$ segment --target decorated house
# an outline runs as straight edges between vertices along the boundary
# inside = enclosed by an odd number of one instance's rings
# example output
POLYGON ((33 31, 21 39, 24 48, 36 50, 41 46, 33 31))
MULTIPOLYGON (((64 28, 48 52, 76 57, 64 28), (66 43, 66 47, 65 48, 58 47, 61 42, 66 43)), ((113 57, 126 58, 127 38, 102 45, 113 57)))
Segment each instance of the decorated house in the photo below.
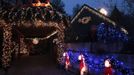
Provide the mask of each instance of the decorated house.
POLYGON ((81 50, 86 49, 90 52, 103 52, 101 53, 108 52, 110 53, 115 52, 120 52, 123 46, 123 43, 127 41, 128 40, 127 35, 127 31, 123 28, 118 25, 113 21, 106 15, 108 13, 103 9, 97 10, 92 8, 87 5, 83 5, 82 7, 73 18, 71 22, 69 29, 68 27, 65 33, 65 41, 67 44, 67 48, 75 50, 81 50))
MULTIPOLYGON (((96 71, 101 71, 102 74, 104 68, 104 64, 103 64, 106 58, 104 54, 104 56, 98 56, 98 59, 96 53, 102 54, 106 52, 108 53, 112 53, 119 52, 122 48, 124 42, 127 42, 128 38, 127 35, 127 31, 123 28, 118 26, 115 22, 111 20, 106 16, 107 12, 103 10, 99 10, 105 13, 100 13, 99 11, 92 8, 86 5, 83 5, 79 12, 78 12, 70 22, 70 24, 67 18, 67 17, 60 12, 55 9, 48 0, 44 0, 48 2, 40 2, 40 0, 36 0, 36 2, 32 3, 32 0, 28 0, 30 4, 29 5, 25 5, 19 6, 20 3, 18 1, 18 7, 10 7, 4 6, 0 7, 0 46, 0 53, 1 65, 4 69, 8 69, 9 66, 10 68, 11 63, 14 58, 18 58, 22 56, 27 56, 39 54, 39 55, 47 53, 49 53, 50 56, 47 58, 51 57, 59 64, 65 66, 65 62, 66 64, 66 70, 70 70, 70 65, 72 70, 78 69, 79 62, 80 64, 80 70, 82 70, 81 74, 86 71, 95 72, 100 74, 101 73, 96 71), (91 53, 95 53, 96 54, 91 54, 91 53), (84 72, 83 70, 84 67, 84 72)), ((117 69, 118 70, 124 71, 125 68, 121 66, 121 68, 117 68, 115 67, 120 67, 120 63, 115 60, 113 56, 108 59, 111 59, 114 64, 112 64, 113 68, 117 69)), ((80 71, 76 71, 74 72, 78 72, 80 71)), ((94 75, 93 72, 92 75, 94 75)))
MULTIPOLYGON (((124 28, 117 24, 113 21, 107 16, 107 11, 104 9, 97 10, 87 5, 83 5, 82 7, 73 18, 70 23, 69 27, 66 28, 65 33, 65 47, 68 53, 68 55, 70 58, 70 62, 72 66, 73 70, 79 70, 81 74, 82 75, 83 75, 83 72, 86 73, 85 75, 88 73, 92 75, 105 75, 109 74, 110 75, 115 74, 119 75, 119 73, 124 74, 128 74, 132 73, 124 64, 122 61, 126 62, 126 61, 130 61, 128 59, 120 61, 117 60, 119 60, 123 57, 125 57, 125 55, 120 55, 121 51, 123 47, 123 44, 127 42, 128 41, 128 37, 127 35, 128 33, 124 28), (104 67, 104 63, 106 59, 111 60, 108 62, 111 62, 109 67, 104 67), (104 74, 105 73, 107 74, 104 74)), ((130 62, 128 62, 126 63, 130 64, 130 62)))

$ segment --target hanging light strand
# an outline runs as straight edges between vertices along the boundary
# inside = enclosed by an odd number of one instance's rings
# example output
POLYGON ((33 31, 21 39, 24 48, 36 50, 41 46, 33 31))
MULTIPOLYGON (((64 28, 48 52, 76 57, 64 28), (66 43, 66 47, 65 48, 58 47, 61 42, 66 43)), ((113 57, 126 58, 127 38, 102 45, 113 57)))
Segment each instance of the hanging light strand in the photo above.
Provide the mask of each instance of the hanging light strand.
MULTIPOLYGON (((54 31, 54 32, 47 36, 48 37, 40 38, 36 38, 39 40, 44 40, 48 39, 58 33, 56 32, 58 31, 54 31)), ((24 38, 28 40, 33 40, 35 38, 24 38)))

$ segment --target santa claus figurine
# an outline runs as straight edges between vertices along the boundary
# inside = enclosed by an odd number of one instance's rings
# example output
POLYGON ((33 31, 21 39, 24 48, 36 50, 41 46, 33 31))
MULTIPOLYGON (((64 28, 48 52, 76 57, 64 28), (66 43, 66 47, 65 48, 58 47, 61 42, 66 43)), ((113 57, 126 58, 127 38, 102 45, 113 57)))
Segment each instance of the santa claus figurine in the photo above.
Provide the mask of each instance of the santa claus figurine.
POLYGON ((104 71, 104 75, 113 75, 112 72, 112 68, 110 62, 110 60, 108 58, 107 61, 106 59, 104 64, 105 66, 104 71))
POLYGON ((80 62, 79 69, 80 67, 80 75, 84 75, 85 72, 86 74, 87 70, 87 69, 84 56, 82 55, 84 54, 80 54, 78 58, 78 59, 80 62))
POLYGON ((63 55, 65 58, 65 69, 68 70, 70 65, 70 61, 69 56, 67 52, 64 52, 63 55))

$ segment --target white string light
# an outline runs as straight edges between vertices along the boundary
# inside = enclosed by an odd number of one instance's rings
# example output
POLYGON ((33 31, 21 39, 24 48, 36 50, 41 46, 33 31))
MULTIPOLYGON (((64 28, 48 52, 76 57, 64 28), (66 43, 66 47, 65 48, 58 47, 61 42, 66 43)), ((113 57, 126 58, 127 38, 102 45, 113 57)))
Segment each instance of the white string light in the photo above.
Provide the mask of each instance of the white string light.
POLYGON ((2 64, 4 68, 6 68, 10 66, 11 58, 12 49, 11 48, 12 44, 11 40, 12 34, 11 30, 12 32, 12 26, 11 25, 7 25, 3 20, 2 24, 4 24, 3 29, 3 39, 4 37, 3 44, 3 49, 2 60, 2 64))
MULTIPOLYGON (((4 47, 3 48, 2 63, 3 67, 6 68, 9 66, 10 66, 11 57, 11 53, 13 52, 11 48, 12 46, 12 40, 11 42, 12 34, 12 25, 14 25, 21 26, 25 24, 23 24, 14 22, 13 23, 9 23, 9 24, 8 26, 4 20, 0 20, 0 27, 2 26, 4 31, 3 32, 3 36, 4 40, 3 45, 4 47)), ((54 38, 58 40, 58 42, 56 42, 56 46, 55 44, 57 51, 57 56, 58 54, 57 59, 57 60, 60 64, 63 60, 63 59, 62 55, 64 51, 64 32, 65 26, 63 21, 60 21, 59 23, 51 21, 50 21, 46 24, 47 23, 43 21, 43 26, 46 27, 53 27, 57 30, 53 32, 53 33, 46 37, 42 38, 38 38, 39 40, 43 40, 48 39, 54 35, 57 34, 57 36, 58 37, 54 38)), ((20 38, 20 44, 19 42, 20 46, 19 44, 20 51, 18 52, 15 53, 27 53, 28 51, 27 52, 28 48, 27 50, 26 45, 24 42, 24 38, 20 38)), ((33 38, 27 38, 25 39, 29 39, 33 40, 33 38)), ((17 49, 18 49, 17 45, 15 49, 17 49)), ((31 23, 32 22, 28 23, 31 24, 31 23)), ((15 50, 17 51, 19 50, 15 50)))
MULTIPOLYGON (((58 33, 59 32, 55 31, 54 32, 47 36, 48 37, 40 38, 36 38, 36 42, 38 40, 44 40, 48 39, 58 33)), ((30 40, 34 40, 35 38, 36 37, 32 38, 26 38, 24 39, 30 40)))

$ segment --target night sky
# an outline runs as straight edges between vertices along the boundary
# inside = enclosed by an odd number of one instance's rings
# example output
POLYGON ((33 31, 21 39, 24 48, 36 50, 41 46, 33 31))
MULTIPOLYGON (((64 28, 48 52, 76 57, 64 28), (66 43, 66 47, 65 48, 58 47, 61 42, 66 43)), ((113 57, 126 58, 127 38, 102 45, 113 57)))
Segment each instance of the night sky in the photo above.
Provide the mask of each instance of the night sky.
MULTIPOLYGON (((118 9, 126 13, 127 15, 127 9, 129 9, 125 6, 127 6, 127 3, 123 2, 126 0, 61 0, 64 2, 65 6, 65 12, 66 10, 67 14, 72 15, 73 7, 77 5, 75 4, 78 4, 82 6, 84 4, 86 4, 92 7, 97 9, 104 8, 108 11, 109 15, 111 13, 109 12, 113 9, 109 9, 108 5, 112 5, 112 6, 116 5, 118 7, 116 8, 120 8, 118 9)), ((15 0, 11 0, 8 2, 14 2, 15 4, 15 0)))
POLYGON ((105 8, 110 14, 111 9, 109 9, 108 5, 112 4, 114 6, 115 5, 122 11, 128 12, 126 10, 126 2, 125 4, 124 0, 61 0, 64 2, 65 6, 65 10, 68 14, 72 15, 73 7, 77 5, 75 4, 80 4, 81 5, 86 4, 92 7, 97 9, 101 8, 105 8))

